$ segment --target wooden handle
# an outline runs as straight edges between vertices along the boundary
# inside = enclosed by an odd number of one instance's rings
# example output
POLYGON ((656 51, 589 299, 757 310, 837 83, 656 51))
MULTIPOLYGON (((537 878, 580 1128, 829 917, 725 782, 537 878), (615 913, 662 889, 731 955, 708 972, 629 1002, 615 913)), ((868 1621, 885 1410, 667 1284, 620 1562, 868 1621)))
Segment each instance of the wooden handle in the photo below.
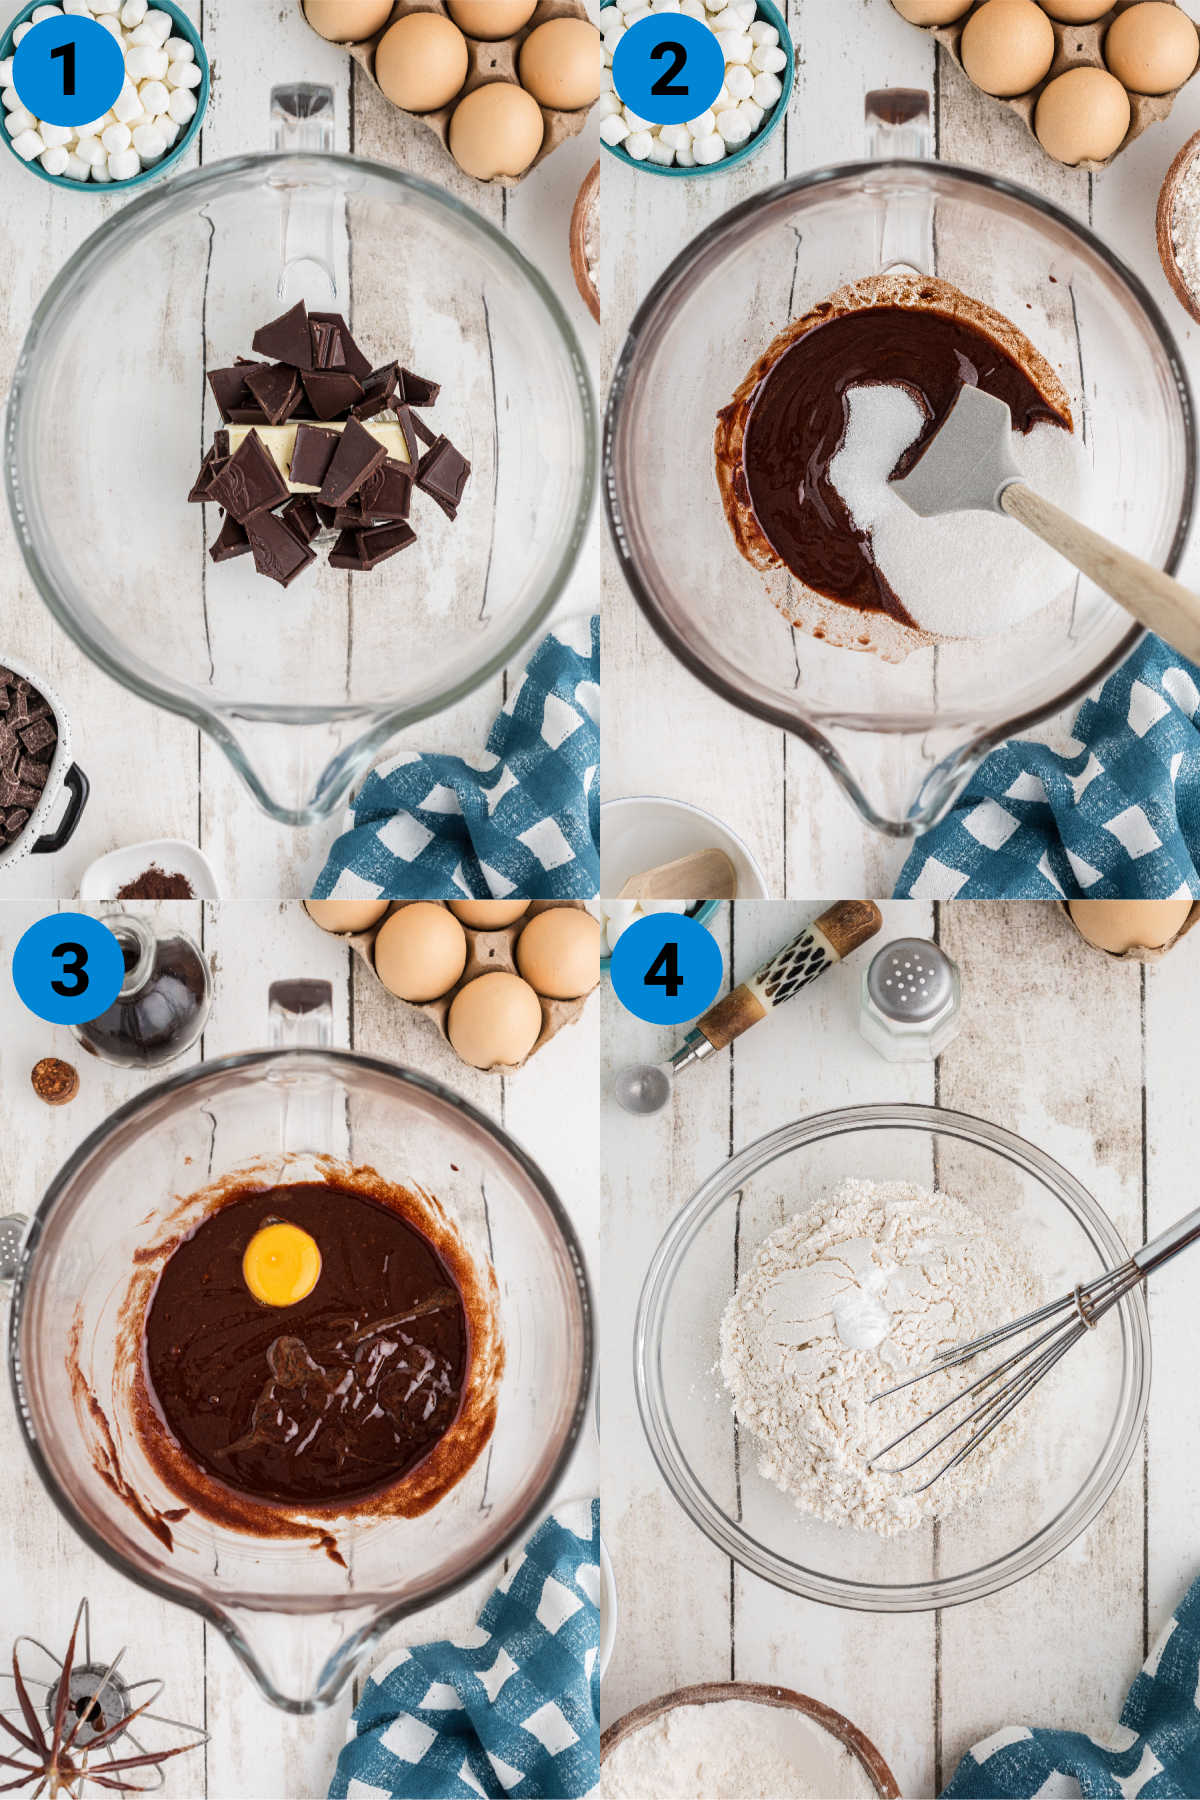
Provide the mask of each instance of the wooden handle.
POLYGON ((716 1049, 721 1049, 765 1017, 767 1010, 747 985, 742 984, 720 1000, 698 1022, 697 1028, 716 1049))
POLYGON ((729 993, 698 1021, 697 1028, 718 1050, 728 1044, 877 933, 883 924, 879 907, 869 901, 842 901, 834 905, 768 960, 750 980, 729 993))
POLYGON ((883 921, 879 907, 872 901, 840 901, 815 920, 815 925, 836 951, 839 957, 844 958, 877 934, 882 927, 883 921))
POLYGON ((1146 627, 1194 663, 1200 660, 1200 598, 1172 577, 1107 540, 1019 481, 1004 490, 1000 502, 1003 511, 1050 545, 1146 627))

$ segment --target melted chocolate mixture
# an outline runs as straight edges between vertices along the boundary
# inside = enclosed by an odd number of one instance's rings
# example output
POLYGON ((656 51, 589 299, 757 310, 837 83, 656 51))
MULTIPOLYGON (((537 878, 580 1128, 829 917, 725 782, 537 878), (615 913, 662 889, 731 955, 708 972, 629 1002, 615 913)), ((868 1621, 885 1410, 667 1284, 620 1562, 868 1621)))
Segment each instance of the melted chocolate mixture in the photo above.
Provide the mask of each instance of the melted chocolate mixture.
POLYGON ((893 480, 907 473, 948 413, 961 384, 975 385, 1003 400, 1010 408, 1015 428, 1026 434, 1041 421, 1071 429, 1012 357, 986 334, 963 321, 931 310, 885 306, 840 314, 804 333, 774 364, 754 394, 744 437, 743 470, 749 499, 760 528, 785 565, 811 589, 861 611, 882 612, 910 625, 914 622, 876 564, 870 534, 857 526, 829 477, 829 466, 844 442, 848 418, 847 390, 862 383, 904 386, 922 406, 928 423, 892 473, 893 480))
POLYGON ((144 1353, 151 1393, 170 1431, 189 1456, 222 1482, 259 1500, 313 1505, 361 1498, 397 1482, 425 1458, 456 1419, 469 1367, 469 1331, 461 1296, 447 1268, 426 1238, 389 1206, 351 1190, 300 1184, 238 1196, 213 1214, 173 1252, 164 1267, 147 1313, 144 1353), (242 1256, 255 1231, 273 1220, 293 1223, 312 1235, 322 1254, 322 1273, 310 1296, 289 1308, 258 1303, 243 1281, 242 1256))

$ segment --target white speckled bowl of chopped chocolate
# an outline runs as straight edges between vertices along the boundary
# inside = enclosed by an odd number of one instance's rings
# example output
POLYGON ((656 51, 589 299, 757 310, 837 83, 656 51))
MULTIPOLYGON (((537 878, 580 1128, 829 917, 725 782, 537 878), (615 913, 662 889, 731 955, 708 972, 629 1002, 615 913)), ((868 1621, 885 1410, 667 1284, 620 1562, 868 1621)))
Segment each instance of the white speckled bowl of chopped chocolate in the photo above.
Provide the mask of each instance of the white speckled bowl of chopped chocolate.
POLYGON ((0 872, 32 855, 52 854, 64 848, 75 832, 88 798, 89 784, 82 770, 72 761, 70 721, 53 689, 40 675, 9 653, 0 651, 0 872))

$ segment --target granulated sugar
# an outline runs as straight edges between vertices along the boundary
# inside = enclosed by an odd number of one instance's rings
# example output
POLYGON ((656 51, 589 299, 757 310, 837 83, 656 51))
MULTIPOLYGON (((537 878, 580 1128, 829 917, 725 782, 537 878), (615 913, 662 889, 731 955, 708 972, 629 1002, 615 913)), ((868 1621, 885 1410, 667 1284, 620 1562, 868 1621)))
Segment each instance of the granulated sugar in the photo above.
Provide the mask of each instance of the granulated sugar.
POLYGON ((602 1800, 775 1800, 866 1800, 877 1791, 862 1764, 842 1743, 794 1707, 777 1707, 751 1701, 731 1700, 676 1707, 629 1736, 604 1759, 599 1792, 602 1800))
MULTIPOLYGON (((892 1536, 971 1502, 990 1485, 999 1466, 1023 1437, 1036 1396, 1003 1423, 961 1464, 919 1495, 915 1473, 892 1475, 870 1466, 869 1456, 968 1385, 961 1370, 938 1375, 871 1405, 871 1397, 928 1364, 937 1354, 1031 1310, 1042 1296, 1021 1247, 998 1232, 960 1200, 907 1183, 849 1180, 765 1238, 722 1318, 720 1370, 737 1417, 752 1439, 758 1470, 805 1511, 829 1522, 892 1536)), ((966 1437, 926 1467, 931 1475, 966 1437)))
MULTIPOLYGON (((1018 524, 1000 515, 977 512, 918 518, 895 492, 888 479, 904 450, 918 437, 925 424, 924 411, 909 391, 891 383, 855 386, 848 391, 848 423, 844 443, 830 465, 830 478, 858 525, 870 533, 876 563, 916 624, 936 637, 950 639, 996 635, 1023 620, 1074 586, 1076 574, 1059 555, 1018 524)), ((1078 517, 1086 517, 1087 462, 1076 436, 1051 424, 1039 424, 1027 435, 1013 433, 1013 456, 1032 487, 1078 517)))

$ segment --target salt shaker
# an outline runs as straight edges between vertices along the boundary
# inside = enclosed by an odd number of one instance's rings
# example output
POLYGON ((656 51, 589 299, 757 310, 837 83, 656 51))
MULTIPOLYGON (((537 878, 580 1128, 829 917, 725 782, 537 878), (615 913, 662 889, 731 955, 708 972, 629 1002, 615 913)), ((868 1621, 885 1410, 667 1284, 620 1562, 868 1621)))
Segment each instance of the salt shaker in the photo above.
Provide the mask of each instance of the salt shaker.
POLYGON ((932 1061, 949 1045, 961 1028, 961 986, 958 966, 931 940, 903 937, 888 944, 877 953, 863 975, 858 1023, 861 1034, 880 1055, 892 1062, 932 1061))

